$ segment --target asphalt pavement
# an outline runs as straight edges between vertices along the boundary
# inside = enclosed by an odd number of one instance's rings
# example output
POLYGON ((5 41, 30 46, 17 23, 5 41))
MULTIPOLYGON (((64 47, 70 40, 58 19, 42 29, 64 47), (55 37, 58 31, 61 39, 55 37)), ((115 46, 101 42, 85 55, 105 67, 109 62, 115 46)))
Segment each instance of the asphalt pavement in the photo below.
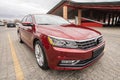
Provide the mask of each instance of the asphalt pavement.
POLYGON ((50 69, 45 71, 40 69, 38 65, 37 64, 34 53, 29 47, 24 44, 20 44, 18 40, 16 28, 8 28, 0 26, 0 80, 120 80, 120 41, 120 28, 94 28, 99 31, 103 34, 106 44, 104 54, 102 58, 97 62, 91 66, 85 69, 81 70, 64 71, 60 71, 52 70, 50 69))

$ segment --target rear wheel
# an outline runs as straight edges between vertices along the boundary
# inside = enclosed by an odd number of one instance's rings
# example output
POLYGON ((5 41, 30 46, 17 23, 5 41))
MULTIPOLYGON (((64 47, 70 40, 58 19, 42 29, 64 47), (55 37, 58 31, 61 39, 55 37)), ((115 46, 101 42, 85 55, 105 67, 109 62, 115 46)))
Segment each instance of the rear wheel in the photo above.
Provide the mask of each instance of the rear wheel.
POLYGON ((40 42, 38 41, 36 41, 35 44, 34 48, 35 46, 35 54, 37 62, 41 69, 47 70, 48 68, 47 60, 42 46, 40 42))

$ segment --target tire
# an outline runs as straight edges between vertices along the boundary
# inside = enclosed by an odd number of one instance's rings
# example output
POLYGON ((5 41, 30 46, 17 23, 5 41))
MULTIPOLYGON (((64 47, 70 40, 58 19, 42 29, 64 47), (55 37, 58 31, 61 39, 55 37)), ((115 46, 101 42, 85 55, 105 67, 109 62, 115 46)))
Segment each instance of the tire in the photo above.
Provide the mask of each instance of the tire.
POLYGON ((19 42, 22 43, 23 43, 22 38, 21 40, 21 36, 18 30, 18 34, 19 42))
POLYGON ((35 52, 34 50, 35 54, 36 60, 38 64, 41 69, 46 70, 48 69, 48 65, 45 53, 41 44, 40 41, 36 41, 34 47, 35 52))

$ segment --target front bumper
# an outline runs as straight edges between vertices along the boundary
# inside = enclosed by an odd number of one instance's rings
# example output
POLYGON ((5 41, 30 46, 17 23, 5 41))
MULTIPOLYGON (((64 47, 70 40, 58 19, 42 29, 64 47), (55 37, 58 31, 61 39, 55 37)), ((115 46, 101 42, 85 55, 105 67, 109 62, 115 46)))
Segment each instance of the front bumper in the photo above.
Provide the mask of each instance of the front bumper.
POLYGON ((102 42, 102 43, 93 48, 87 50, 75 49, 61 48, 50 46, 49 49, 45 50, 47 55, 48 65, 51 69, 60 70, 76 70, 85 68, 89 66, 95 62, 102 56, 104 52, 103 52, 105 44, 105 42, 102 42), (80 60, 78 63, 73 65, 74 64, 61 64, 61 60, 80 60))

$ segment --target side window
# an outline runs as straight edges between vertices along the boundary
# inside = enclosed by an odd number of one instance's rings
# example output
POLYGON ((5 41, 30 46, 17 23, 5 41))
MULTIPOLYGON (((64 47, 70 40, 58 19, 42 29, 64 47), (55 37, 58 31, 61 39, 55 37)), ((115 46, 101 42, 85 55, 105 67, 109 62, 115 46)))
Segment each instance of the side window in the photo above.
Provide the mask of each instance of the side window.
POLYGON ((32 17, 30 16, 27 17, 27 22, 31 22, 32 24, 33 20, 32 22, 32 17))

